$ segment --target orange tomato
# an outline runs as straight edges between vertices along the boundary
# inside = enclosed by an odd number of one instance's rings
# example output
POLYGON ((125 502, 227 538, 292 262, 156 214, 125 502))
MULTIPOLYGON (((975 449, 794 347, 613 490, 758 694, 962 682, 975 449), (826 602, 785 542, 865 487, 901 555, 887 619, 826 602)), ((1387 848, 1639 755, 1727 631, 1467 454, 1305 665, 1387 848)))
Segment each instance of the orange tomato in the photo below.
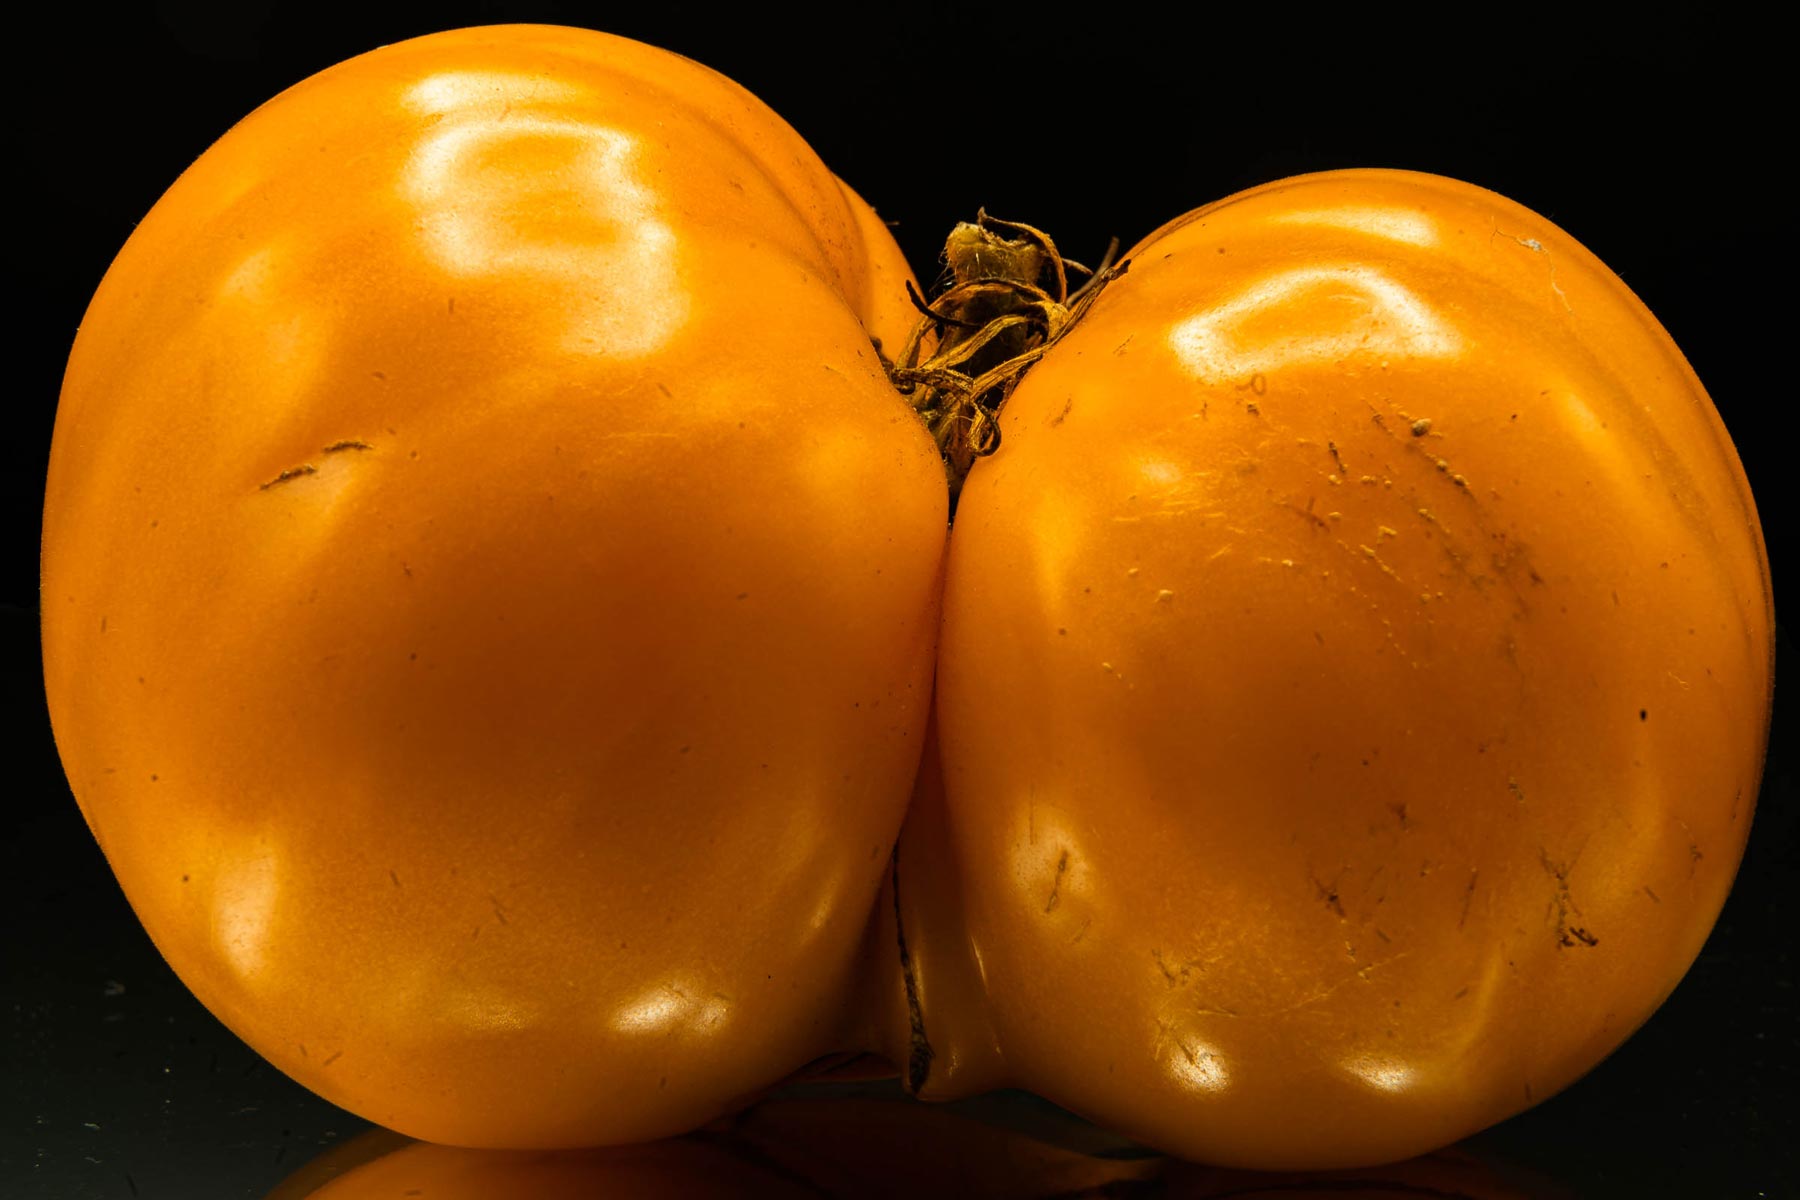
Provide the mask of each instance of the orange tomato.
POLYGON ((465 30, 380 49, 296 86, 236 126, 172 187, 119 255, 89 309, 66 374, 49 477, 43 555, 45 681, 59 750, 88 822, 155 943, 199 998, 270 1061, 329 1100, 412 1135, 464 1144, 534 1146, 640 1139, 689 1129, 835 1044, 849 969, 908 798, 928 709, 947 495, 932 443, 886 380, 865 328, 899 339, 910 322, 903 261, 885 229, 776 116, 731 82, 681 57, 597 33, 527 27, 465 30))
POLYGON ((1421 174, 1363 170, 1288 179, 1200 209, 1147 238, 1081 323, 1026 378, 1001 412, 1002 447, 968 476, 950 543, 937 685, 947 832, 910 857, 949 862, 958 901, 951 980, 978 978, 989 1007, 973 1023, 936 1013, 983 1083, 1010 1080, 1174 1153, 1245 1166, 1351 1164, 1401 1158, 1454 1140, 1546 1097, 1584 1073, 1651 1014, 1698 953, 1732 882, 1756 799, 1771 697, 1772 609, 1761 529, 1738 459, 1707 395, 1668 335, 1614 274, 1545 219, 1483 189, 1421 174))
POLYGON ((904 340, 908 271, 886 230, 773 113, 691 61, 594 32, 515 26, 434 35, 350 60, 260 108, 182 176, 125 247, 89 309, 65 381, 48 484, 43 565, 45 681, 60 752, 89 823, 152 938, 198 997, 274 1064, 334 1102, 417 1138, 526 1149, 639 1140, 690 1130, 827 1052, 876 1048, 928 1098, 1016 1084, 1162 1149, 1227 1165, 1312 1167, 1393 1161, 1455 1140, 1565 1086, 1631 1033, 1680 979, 1717 915, 1747 835, 1769 716, 1772 623, 1766 558, 1750 492, 1716 411, 1666 332, 1608 269, 1546 220, 1482 189, 1424 175, 1366 170, 1289 179, 1201 209, 1155 233, 1002 409, 1000 449, 969 474, 948 541, 942 465, 869 343, 904 340))

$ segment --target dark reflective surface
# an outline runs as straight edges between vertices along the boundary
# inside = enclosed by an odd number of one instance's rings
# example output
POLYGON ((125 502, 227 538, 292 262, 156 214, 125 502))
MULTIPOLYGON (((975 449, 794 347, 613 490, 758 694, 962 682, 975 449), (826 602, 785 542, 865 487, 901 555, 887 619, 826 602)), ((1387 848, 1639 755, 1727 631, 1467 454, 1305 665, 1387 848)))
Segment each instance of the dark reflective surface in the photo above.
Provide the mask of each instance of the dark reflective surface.
POLYGON ((558 1153, 471 1151, 407 1141, 385 1131, 373 1131, 305 1166, 270 1194, 269 1200, 373 1200, 416 1194, 450 1200, 578 1200, 585 1197, 795 1197, 891 1200, 915 1196, 976 1196, 999 1200, 1081 1196, 1162 1197, 1207 1200, 1259 1196, 1451 1196, 1474 1200, 1550 1200, 1573 1193, 1534 1173, 1460 1149, 1366 1170, 1268 1175, 1212 1169, 1100 1144, 1090 1129, 1022 1094, 1008 1092, 973 1106, 922 1106, 898 1097, 853 1096, 772 1099, 698 1134, 648 1145, 558 1153))
MULTIPOLYGON (((0 585, 0 682, 7 769, 0 802, 0 1197, 11 1200, 159 1197, 232 1200, 307 1194, 330 1180, 295 1175, 369 1129, 266 1067, 185 993, 136 924, 68 795, 43 716, 36 647, 38 506, 61 367, 82 309, 115 250, 177 171, 236 119, 278 89, 354 52, 434 28, 511 18, 591 23, 680 50, 734 76, 794 122, 830 164, 889 216, 917 270, 928 271, 942 230, 980 205, 1051 228, 1078 259, 1115 233, 1129 242, 1187 207, 1284 174, 1353 164, 1435 169, 1493 187, 1545 212, 1598 252, 1658 313, 1703 378, 1735 438, 1764 515, 1779 606, 1792 556, 1785 321, 1760 298, 1772 275, 1776 86, 1787 74, 1758 59, 1767 34, 1692 15, 1643 14, 1624 27, 1576 13, 1486 12, 1427 53, 1378 20, 1355 29, 1311 27, 1286 9, 1261 16, 1209 10, 1202 29, 1171 30, 1165 13, 1114 5, 1032 31, 1011 18, 960 15, 981 46, 1005 45, 1005 73, 1057 89, 1032 115, 1028 152, 928 171, 897 150, 941 117, 945 49, 931 13, 845 10, 829 32, 840 53, 772 34, 766 12, 751 7, 702 22, 677 13, 570 5, 450 4, 410 13, 394 6, 335 23, 303 5, 171 5, 117 17, 70 7, 33 37, 18 36, 15 198, 30 223, 15 227, 7 272, 28 311, 14 324, 0 585)), ((1740 882, 1697 965, 1652 1022, 1583 1081, 1465 1147, 1537 1187, 1596 1197, 1773 1197, 1800 1193, 1790 1117, 1800 1053, 1792 955, 1796 885, 1792 703, 1778 690, 1770 761, 1740 882)), ((1266 1178, 1239 1182, 1228 1195, 1306 1194, 1266 1178)), ((1795 660, 1784 625, 1777 659, 1795 660)))

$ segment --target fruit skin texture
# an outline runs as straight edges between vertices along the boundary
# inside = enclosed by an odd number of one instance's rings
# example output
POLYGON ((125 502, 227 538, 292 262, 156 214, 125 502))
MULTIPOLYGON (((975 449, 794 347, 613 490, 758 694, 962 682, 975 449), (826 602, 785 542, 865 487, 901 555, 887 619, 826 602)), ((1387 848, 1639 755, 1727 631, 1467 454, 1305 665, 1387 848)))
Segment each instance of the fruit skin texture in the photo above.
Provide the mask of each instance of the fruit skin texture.
POLYGON ((1373 1164, 1443 1145, 1549 1096, 1593 1066, 1655 1010, 1696 956, 1732 882, 1757 794, 1771 696, 1772 612, 1765 551, 1747 482, 1712 403, 1666 332, 1614 274, 1545 218, 1477 187, 1408 172, 1352 171, 1288 179, 1195 211, 1149 238, 1086 319, 1030 373, 1002 410, 1002 448, 972 471, 961 498, 948 563, 937 691, 951 857, 1005 1078, 1163 1149, 1212 1162, 1256 1167, 1373 1164))
POLYGON ((904 336, 906 266, 884 228, 781 121, 736 85, 681 57, 595 32, 513 26, 459 31, 387 47, 310 78, 247 117, 179 179, 120 253, 88 311, 65 378, 47 490, 43 562, 45 680, 57 743, 81 808, 151 937, 200 1000, 273 1063, 326 1098, 403 1133, 441 1142, 532 1147, 642 1139, 691 1129, 836 1044, 848 974, 907 802, 927 718, 946 511, 944 479, 929 438, 887 383, 868 335, 904 336))

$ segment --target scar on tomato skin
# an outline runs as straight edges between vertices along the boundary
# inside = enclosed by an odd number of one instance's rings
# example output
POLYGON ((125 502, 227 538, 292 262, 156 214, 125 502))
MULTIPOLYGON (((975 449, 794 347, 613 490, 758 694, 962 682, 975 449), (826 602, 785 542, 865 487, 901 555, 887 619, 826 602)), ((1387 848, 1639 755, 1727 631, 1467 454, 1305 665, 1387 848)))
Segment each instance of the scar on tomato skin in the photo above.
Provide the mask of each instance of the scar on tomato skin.
POLYGON ((1069 855, 1066 849, 1061 852, 1057 865, 1056 873, 1051 892, 1043 911, 1047 914, 1052 913, 1058 905, 1060 900, 1060 886, 1069 865, 1069 855))
POLYGON ((316 473, 318 467, 309 463, 304 463, 296 467, 283 470, 276 477, 259 485, 259 490, 267 490, 278 485, 286 483, 298 478, 316 473))
POLYGON ((373 449, 372 444, 356 439, 345 439, 333 443, 322 448, 322 453, 334 453, 348 450, 367 451, 373 449))

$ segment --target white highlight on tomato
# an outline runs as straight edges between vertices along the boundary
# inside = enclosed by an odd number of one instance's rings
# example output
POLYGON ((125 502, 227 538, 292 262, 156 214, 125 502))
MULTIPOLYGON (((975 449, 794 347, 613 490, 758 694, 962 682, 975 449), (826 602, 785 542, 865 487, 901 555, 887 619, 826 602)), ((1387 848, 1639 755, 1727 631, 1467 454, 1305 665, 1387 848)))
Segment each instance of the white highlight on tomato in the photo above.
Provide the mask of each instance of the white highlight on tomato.
POLYGON ((1173 325, 1168 336, 1169 347, 1192 375, 1205 382, 1240 384, 1284 366, 1341 360, 1353 354, 1411 359, 1452 357, 1462 351, 1462 336, 1411 290, 1385 272, 1370 266, 1344 264, 1300 267, 1272 273, 1229 298, 1173 325))
POLYGON ((1422 213, 1400 208, 1376 206, 1356 207, 1341 207, 1277 213, 1270 219, 1276 223, 1321 226, 1345 229, 1421 247, 1431 247, 1439 241, 1437 226, 1431 218, 1422 213))
POLYGON ((527 274, 541 279, 551 292, 544 300, 567 314, 562 347, 572 353, 620 358, 647 355, 666 343, 687 318, 690 299, 681 286, 675 236, 638 172, 639 146, 631 135, 595 122, 583 108, 586 90, 522 74, 499 72, 456 72, 433 75, 410 86, 402 100, 406 107, 436 121, 404 167, 401 192, 419 211, 420 230, 434 258, 453 275, 527 274), (548 214, 556 214, 561 238, 525 237, 523 229, 543 226, 548 214))

